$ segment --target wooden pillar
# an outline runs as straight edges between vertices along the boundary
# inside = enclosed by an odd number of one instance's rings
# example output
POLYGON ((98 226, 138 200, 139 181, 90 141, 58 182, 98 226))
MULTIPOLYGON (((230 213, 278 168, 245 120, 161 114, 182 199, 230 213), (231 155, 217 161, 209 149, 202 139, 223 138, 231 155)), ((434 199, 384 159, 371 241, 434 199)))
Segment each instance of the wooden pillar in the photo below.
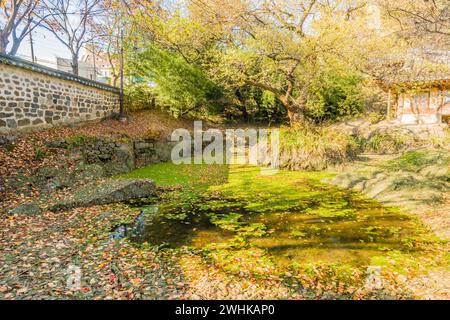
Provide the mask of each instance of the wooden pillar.
POLYGON ((437 104, 438 102, 437 111, 436 109, 438 121, 440 123, 442 123, 442 114, 445 100, 446 90, 445 92, 445 87, 443 84, 438 86, 438 91, 437 104))
POLYGON ((391 118, 391 90, 389 87, 388 94, 388 98, 387 115, 387 120, 390 120, 391 118))

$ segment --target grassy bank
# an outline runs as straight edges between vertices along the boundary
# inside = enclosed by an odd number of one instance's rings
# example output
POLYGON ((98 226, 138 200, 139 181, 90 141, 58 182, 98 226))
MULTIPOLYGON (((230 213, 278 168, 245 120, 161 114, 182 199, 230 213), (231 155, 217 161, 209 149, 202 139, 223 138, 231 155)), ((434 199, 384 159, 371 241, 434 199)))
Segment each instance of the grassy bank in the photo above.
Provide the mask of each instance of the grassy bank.
POLYGON ((355 158, 360 149, 355 139, 349 135, 326 127, 308 128, 302 128, 282 128, 280 132, 280 163, 281 167, 291 170, 322 170, 334 165, 349 162, 355 158))
POLYGON ((448 152, 450 145, 450 135, 448 129, 425 132, 418 134, 405 127, 391 126, 379 128, 375 127, 368 127, 361 132, 357 130, 353 133, 336 126, 322 127, 304 126, 286 127, 280 128, 280 167, 292 170, 302 170, 317 171, 348 163, 357 159, 359 155, 366 153, 379 154, 400 154, 408 151, 424 149, 448 152))

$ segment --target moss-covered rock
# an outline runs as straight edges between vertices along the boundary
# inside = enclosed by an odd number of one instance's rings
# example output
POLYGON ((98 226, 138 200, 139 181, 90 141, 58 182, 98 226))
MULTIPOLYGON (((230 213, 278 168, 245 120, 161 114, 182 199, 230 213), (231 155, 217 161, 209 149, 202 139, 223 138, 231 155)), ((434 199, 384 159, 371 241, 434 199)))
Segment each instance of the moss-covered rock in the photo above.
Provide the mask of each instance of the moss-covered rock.
POLYGON ((144 179, 137 179, 135 180, 108 180, 101 183, 91 183, 84 186, 75 191, 73 195, 66 199, 51 206, 50 211, 59 211, 79 207, 89 207, 95 205, 100 205, 114 203, 125 202, 133 200, 147 198, 155 194, 155 185, 152 180, 144 179))
POLYGON ((36 215, 42 213, 42 209, 34 202, 28 202, 30 203, 26 203, 22 204, 9 212, 10 215, 25 215, 29 216, 36 215))
POLYGON ((427 205, 441 202, 450 188, 449 183, 450 169, 448 165, 448 156, 439 151, 430 151, 411 151, 387 161, 366 164, 360 168, 354 167, 339 174, 333 178, 330 182, 344 188, 352 188, 380 201, 392 205, 401 205, 409 209, 414 210, 427 205))

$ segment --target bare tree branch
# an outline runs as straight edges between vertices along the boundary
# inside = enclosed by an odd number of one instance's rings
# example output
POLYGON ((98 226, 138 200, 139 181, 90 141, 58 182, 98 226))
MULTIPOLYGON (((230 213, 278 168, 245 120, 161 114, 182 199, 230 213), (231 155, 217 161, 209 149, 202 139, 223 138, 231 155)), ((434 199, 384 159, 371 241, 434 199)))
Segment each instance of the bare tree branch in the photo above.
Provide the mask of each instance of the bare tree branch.
POLYGON ((43 28, 49 31, 63 44, 68 48, 72 56, 72 70, 74 74, 78 75, 79 71, 79 57, 80 51, 84 44, 91 41, 96 36, 93 34, 89 34, 91 23, 102 11, 99 6, 100 0, 80 0, 76 3, 69 0, 42 0, 42 4, 45 9, 46 18, 41 24, 43 28))
POLYGON ((42 19, 36 18, 36 13, 40 5, 40 0, 12 0, 8 1, 0 2, 0 17, 0 21, 5 20, 4 25, 0 25, 0 53, 7 53, 12 55, 16 54, 24 38, 33 31, 35 27, 41 23, 42 19), (10 42, 10 38, 12 38, 12 47, 8 50, 8 45, 10 42))

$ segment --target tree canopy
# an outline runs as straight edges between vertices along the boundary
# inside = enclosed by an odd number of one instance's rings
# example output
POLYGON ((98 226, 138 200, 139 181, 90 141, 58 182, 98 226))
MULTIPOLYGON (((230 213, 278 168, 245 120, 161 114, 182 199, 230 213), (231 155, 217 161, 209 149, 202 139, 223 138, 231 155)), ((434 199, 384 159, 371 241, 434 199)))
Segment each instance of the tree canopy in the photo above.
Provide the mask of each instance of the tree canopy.
MULTIPOLYGON (((265 0, 261 1, 247 0, 186 0, 175 3, 168 1, 138 3, 128 9, 129 17, 137 27, 130 38, 139 48, 139 54, 131 54, 134 75, 152 81, 155 85, 153 90, 161 100, 175 108, 181 108, 180 113, 201 109, 215 100, 216 105, 222 103, 228 98, 247 117, 250 100, 259 107, 268 108, 274 103, 262 103, 261 97, 271 96, 286 112, 291 123, 302 122, 306 118, 320 121, 355 114, 363 109, 364 100, 360 88, 365 82, 376 83, 391 82, 410 73, 411 60, 417 61, 418 51, 425 44, 412 37, 410 29, 406 31, 390 1, 342 0, 335 1, 315 0, 265 0)), ((436 33, 446 35, 440 19, 436 33)), ((420 73, 433 65, 421 63, 420 73)), ((407 19, 407 13, 403 13, 400 18, 407 19)))

